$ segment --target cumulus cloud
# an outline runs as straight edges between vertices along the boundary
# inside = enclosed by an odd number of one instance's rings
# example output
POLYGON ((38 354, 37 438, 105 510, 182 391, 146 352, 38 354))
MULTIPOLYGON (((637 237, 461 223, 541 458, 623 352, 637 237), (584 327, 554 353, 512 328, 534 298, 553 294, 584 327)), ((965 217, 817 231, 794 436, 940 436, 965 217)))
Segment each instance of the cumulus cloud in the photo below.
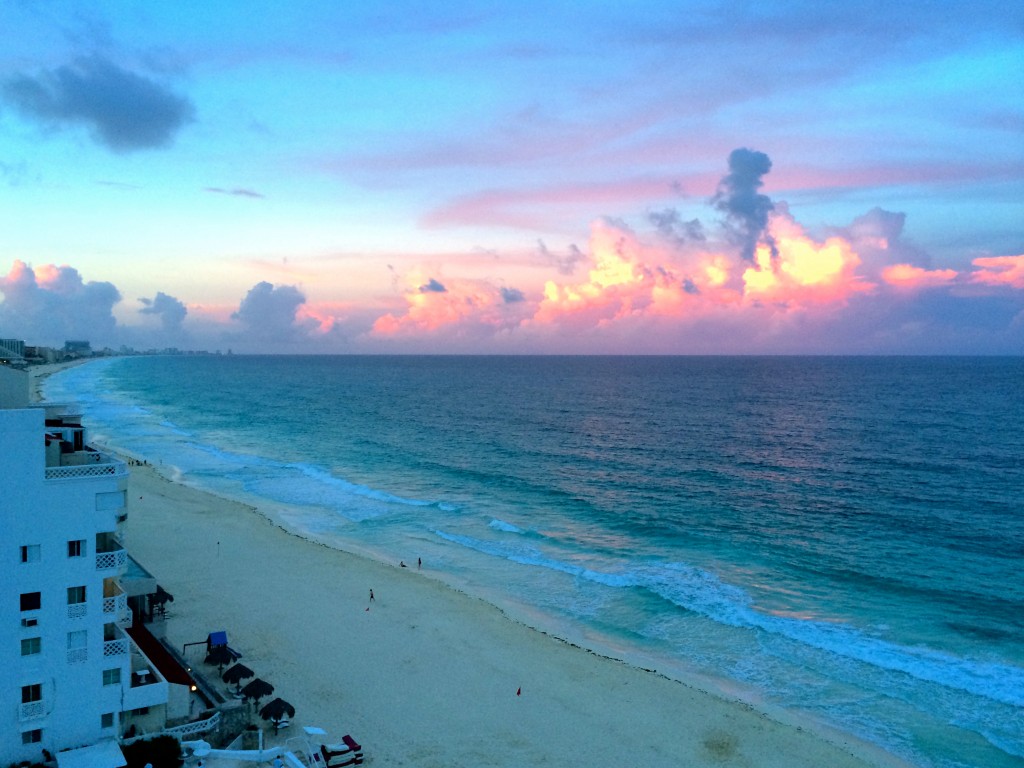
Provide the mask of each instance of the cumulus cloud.
POLYGON ((85 282, 77 270, 69 266, 48 265, 34 269, 23 261, 15 260, 8 274, 0 280, 0 289, 5 299, 0 306, 0 324, 7 335, 34 339, 39 344, 59 345, 68 339, 93 335, 97 337, 110 336, 117 325, 111 309, 122 299, 120 293, 111 282, 85 282))
POLYGON ((377 338, 413 338, 431 335, 452 338, 482 338, 510 330, 518 326, 531 310, 519 290, 496 286, 485 280, 471 279, 446 279, 443 290, 424 290, 426 285, 420 275, 412 274, 406 276, 406 282, 410 287, 403 293, 407 306, 377 318, 370 335, 377 338))
POLYGON ((155 315, 160 317, 164 330, 171 332, 181 331, 182 324, 187 314, 187 309, 183 303, 177 299, 162 292, 158 292, 153 299, 143 298, 138 299, 144 306, 138 311, 142 314, 155 315))
POLYGON ((263 281, 253 286, 241 302, 238 311, 231 315, 232 319, 240 321, 257 340, 264 339, 268 341, 285 341, 297 338, 309 327, 298 319, 298 312, 305 303, 307 298, 295 287, 286 285, 277 287, 270 283, 263 281))
MULTIPOLYGON (((771 170, 772 164, 767 154, 745 148, 738 148, 730 153, 728 162, 729 172, 721 181, 712 202, 715 208, 726 214, 726 227, 733 241, 741 247, 741 254, 744 259, 753 261, 757 246, 768 223, 768 217, 775 207, 769 197, 756 191, 763 186, 762 177, 771 170)), ((768 245, 774 247, 769 238, 768 245)))
POLYGON ((87 126, 99 143, 118 153, 168 146, 179 130, 194 118, 194 108, 189 100, 176 94, 164 85, 122 67, 100 56, 78 58, 72 63, 35 75, 18 73, 4 81, 0 93, 5 101, 26 117, 49 127, 62 128, 77 125, 87 126))

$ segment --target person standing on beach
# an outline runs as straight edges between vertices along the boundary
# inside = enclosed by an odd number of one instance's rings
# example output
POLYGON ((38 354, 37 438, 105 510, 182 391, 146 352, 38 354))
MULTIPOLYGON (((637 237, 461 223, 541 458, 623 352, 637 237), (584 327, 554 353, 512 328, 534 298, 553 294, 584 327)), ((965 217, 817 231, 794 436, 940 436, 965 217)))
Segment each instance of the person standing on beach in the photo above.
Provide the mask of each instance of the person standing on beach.
POLYGON ((369 592, 369 598, 370 602, 374 602, 375 600, 374 593, 372 589, 372 587, 369 592))

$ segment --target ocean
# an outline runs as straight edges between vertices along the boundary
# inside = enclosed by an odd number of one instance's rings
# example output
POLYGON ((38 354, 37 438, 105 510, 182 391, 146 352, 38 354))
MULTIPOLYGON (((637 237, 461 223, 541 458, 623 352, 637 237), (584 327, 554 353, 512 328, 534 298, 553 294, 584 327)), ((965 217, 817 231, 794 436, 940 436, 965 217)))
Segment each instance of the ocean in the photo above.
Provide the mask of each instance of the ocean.
POLYGON ((384 357, 152 356, 104 359, 62 371, 43 382, 47 400, 77 403, 93 439, 155 465, 173 479, 257 505, 292 528, 341 548, 423 570, 550 634, 671 677, 693 680, 762 707, 807 717, 869 741, 923 768, 1024 766, 1024 358, 678 357, 384 357))

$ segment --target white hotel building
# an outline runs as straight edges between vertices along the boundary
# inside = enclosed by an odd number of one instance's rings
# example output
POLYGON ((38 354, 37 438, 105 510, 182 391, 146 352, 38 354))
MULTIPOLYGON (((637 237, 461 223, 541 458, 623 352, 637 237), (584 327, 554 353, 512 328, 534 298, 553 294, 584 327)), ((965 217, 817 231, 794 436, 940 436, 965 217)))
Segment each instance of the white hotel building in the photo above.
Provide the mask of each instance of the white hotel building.
POLYGON ((163 727, 169 714, 167 703, 178 695, 164 677, 128 634, 133 619, 128 597, 153 593, 156 583, 129 558, 124 543, 127 502, 128 470, 125 463, 90 447, 77 416, 55 406, 29 406, 27 373, 0 366, 0 669, 0 765, 24 761, 43 762, 45 750, 60 766, 80 764, 73 751, 119 755, 115 746, 131 725, 149 733, 163 727))

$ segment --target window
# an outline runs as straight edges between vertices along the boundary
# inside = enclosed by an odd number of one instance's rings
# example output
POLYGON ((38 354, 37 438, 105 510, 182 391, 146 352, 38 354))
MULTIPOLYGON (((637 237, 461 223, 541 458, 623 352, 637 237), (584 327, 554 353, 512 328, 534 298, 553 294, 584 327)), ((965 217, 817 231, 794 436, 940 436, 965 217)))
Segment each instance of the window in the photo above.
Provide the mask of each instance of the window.
POLYGON ((31 592, 29 593, 22 593, 20 596, 20 610, 23 611, 39 610, 41 606, 41 592, 31 592))
POLYGON ((67 633, 68 646, 68 650, 77 650, 86 648, 87 644, 87 630, 78 630, 67 633))
POLYGON ((67 601, 69 605, 80 604, 86 602, 86 587, 84 586, 67 587, 67 601))
POLYGON ((107 729, 108 728, 112 728, 114 725, 114 713, 103 713, 101 716, 101 728, 107 729))
POLYGON ((41 637, 35 637, 33 638, 25 638, 21 640, 21 655, 26 656, 38 654, 41 652, 41 637))
POLYGON ((42 729, 35 729, 28 731, 22 732, 22 744, 25 745, 40 743, 42 740, 42 729))
POLYGON ((86 553, 86 542, 83 538, 79 540, 68 540, 68 557, 70 558, 85 557, 86 553))
POLYGON ((20 547, 21 563, 38 562, 40 559, 41 549, 39 544, 34 544, 32 545, 23 545, 20 547))
POLYGON ((25 704, 41 701, 41 684, 32 684, 30 685, 22 686, 22 703, 25 704))
POLYGON ((103 670, 102 676, 103 684, 104 686, 121 684, 121 668, 112 668, 110 669, 103 670))

